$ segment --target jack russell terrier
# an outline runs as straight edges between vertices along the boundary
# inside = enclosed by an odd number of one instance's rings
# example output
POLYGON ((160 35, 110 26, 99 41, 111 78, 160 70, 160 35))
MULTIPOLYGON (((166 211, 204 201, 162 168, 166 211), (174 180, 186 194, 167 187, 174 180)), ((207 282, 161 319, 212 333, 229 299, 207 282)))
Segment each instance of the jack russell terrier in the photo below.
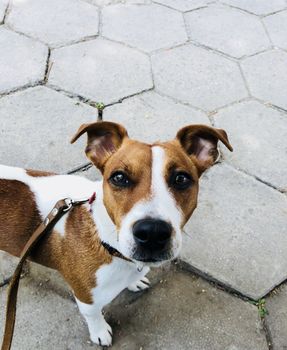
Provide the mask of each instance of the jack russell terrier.
POLYGON ((42 239, 32 255, 31 260, 59 271, 71 287, 80 311, 88 324, 91 340, 99 345, 108 346, 112 344, 112 331, 102 314, 102 308, 111 301, 125 288, 135 292, 149 287, 149 281, 145 276, 150 268, 177 257, 181 248, 182 229, 197 206, 198 184, 200 175, 215 162, 218 156, 217 144, 219 140, 232 152, 226 131, 203 125, 189 125, 179 130, 174 140, 162 143, 147 144, 130 139, 125 128, 118 124, 105 121, 82 125, 71 141, 73 144, 82 134, 87 133, 86 155, 101 172, 103 176, 103 181, 93 182, 81 177, 69 175, 60 175, 5 166, 0 166, 0 249, 18 257, 29 238, 58 200, 69 197, 73 199, 92 196, 90 203, 75 207, 58 222, 51 233, 42 239), (109 249, 117 250, 125 259, 111 255, 109 249))

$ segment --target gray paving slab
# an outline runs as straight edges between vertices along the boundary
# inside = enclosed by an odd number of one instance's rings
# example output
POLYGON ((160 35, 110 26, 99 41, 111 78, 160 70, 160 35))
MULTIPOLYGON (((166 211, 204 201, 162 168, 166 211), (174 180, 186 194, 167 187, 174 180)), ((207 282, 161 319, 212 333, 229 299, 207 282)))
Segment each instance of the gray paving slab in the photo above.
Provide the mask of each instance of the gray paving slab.
POLYGON ((94 6, 79 0, 30 0, 28 1, 14 1, 11 6, 6 22, 9 26, 18 31, 25 33, 32 37, 40 40, 52 46, 63 45, 98 34, 98 9, 94 6))
POLYGON ((245 75, 248 85, 252 95, 258 98, 287 110, 287 101, 285 92, 287 88, 287 81, 285 78, 287 74, 287 52, 279 50, 273 50, 247 58, 241 62, 244 75, 245 75))
POLYGON ((268 313, 266 316, 267 324, 271 334, 271 338, 273 346, 273 350, 287 350, 287 307, 286 309, 287 301, 287 288, 286 284, 276 290, 271 296, 266 299, 266 306, 268 313))
POLYGON ((270 43, 260 19, 254 16, 236 9, 227 7, 222 5, 215 5, 211 6, 187 13, 185 16, 190 39, 227 54, 236 58, 239 58, 243 56, 251 55, 271 47, 270 43))
MULTIPOLYGON (((64 298, 55 293, 51 290, 47 289, 27 278, 23 278, 20 283, 15 330, 12 347, 13 350, 45 350, 49 349, 60 350, 66 349, 77 350, 91 349, 93 347, 88 343, 88 331, 84 321, 78 311, 76 304, 69 299, 64 298)), ((3 333, 4 315, 7 287, 0 289, 1 296, 0 305, 0 330, 1 338, 3 333)))
POLYGON ((1 152, 0 159, 0 163, 8 165, 43 170, 59 172, 64 172, 80 164, 88 161, 84 153, 86 139, 84 138, 71 146, 70 141, 71 138, 82 123, 95 121, 97 118, 97 110, 93 108, 78 102, 48 88, 40 87, 31 88, 5 97, 0 98, 0 109, 1 131, 0 146, 1 152))
POLYGON ((235 151, 231 153, 222 148, 225 159, 236 167, 242 169, 268 183, 269 183, 283 191, 287 191, 287 181, 285 168, 287 169, 286 145, 287 135, 287 119, 285 114, 258 102, 254 101, 246 101, 223 109, 213 116, 216 126, 225 129, 228 133, 230 141, 235 151))
POLYGON ((287 39, 286 41, 287 33, 287 10, 269 16, 264 18, 263 20, 266 26, 267 30, 274 45, 281 48, 286 49, 287 49, 287 39))
POLYGON ((259 15, 267 15, 269 14, 283 9, 286 8, 286 1, 284 0, 274 0, 270 1, 260 0, 251 0, 253 1, 247 0, 223 0, 223 2, 232 6, 234 6, 252 13, 259 15))
POLYGON ((10 0, 0 0, 0 24, 3 21, 6 9, 8 5, 8 1, 10 0))
POLYGON ((59 49, 53 51, 51 57, 53 64, 49 78, 49 84, 54 85, 63 89, 96 101, 106 103, 116 102, 124 97, 152 88, 153 84, 151 76, 151 71, 149 59, 146 55, 135 50, 107 40, 99 39, 89 41, 59 49))
POLYGON ((226 165, 221 164, 213 167, 202 179, 200 186, 198 207, 192 216, 185 229, 184 241, 182 253, 182 259, 195 268, 207 274, 247 296, 254 299, 258 299, 266 294, 287 277, 287 200, 286 196, 246 175, 237 171, 226 165))
POLYGON ((213 1, 211 0, 155 0, 154 2, 162 4, 167 6, 181 11, 184 12, 192 10, 206 6, 213 1))
POLYGON ((168 50, 152 55, 152 64, 154 75, 155 85, 155 89, 163 93, 200 108, 209 111, 246 97, 247 93, 239 68, 236 63, 221 56, 204 49, 190 44, 168 50))
POLYGON ((119 41, 147 52, 162 48, 172 47, 188 40, 182 14, 171 9, 158 5, 154 4, 145 6, 131 5, 124 5, 108 6, 103 9, 102 16, 102 35, 113 40, 119 41))
POLYGON ((48 48, 42 44, 38 42, 8 30, 3 25, 0 29, 0 46, 1 50, 0 61, 0 94, 11 91, 26 85, 33 84, 43 81, 46 67, 46 62, 48 55, 48 48))
POLYGON ((244 350, 263 350, 267 349, 263 333, 262 333, 257 311, 255 307, 214 288, 200 279, 180 272, 175 272, 168 275, 159 283, 135 302, 124 307, 111 308, 109 312, 110 318, 114 327, 114 349, 135 350, 133 349, 160 350, 174 349, 213 350, 231 349, 244 350))
POLYGON ((122 103, 107 107, 104 111, 104 120, 109 120, 123 124, 127 129, 130 137, 150 143, 160 140, 162 141, 172 139, 175 137, 176 133, 181 127, 191 124, 210 124, 209 120, 205 114, 186 105, 175 102, 167 97, 163 97, 154 92, 146 92, 146 93, 126 99, 122 103))
MULTIPOLYGON (((118 349, 133 350, 142 348, 147 350, 184 349, 205 350, 209 349, 218 350, 226 349, 247 350, 267 350, 264 333, 262 331, 256 307, 218 290, 202 280, 191 275, 180 272, 172 272, 164 276, 148 293, 135 295, 130 292, 126 292, 107 309, 107 318, 113 327, 114 333, 114 344, 111 349, 118 349)), ((74 303, 70 299, 66 299, 50 291, 45 284, 40 285, 26 278, 21 281, 19 302, 14 343, 14 350, 51 349, 59 350, 66 349, 75 350, 97 348, 89 343, 88 331, 74 303)), ((3 311, 0 315, 1 330, 3 326, 3 311)), ((4 298, 1 298, 1 310, 4 310, 4 298)), ((1 293, 5 292, 6 288, 2 288, 1 293)))

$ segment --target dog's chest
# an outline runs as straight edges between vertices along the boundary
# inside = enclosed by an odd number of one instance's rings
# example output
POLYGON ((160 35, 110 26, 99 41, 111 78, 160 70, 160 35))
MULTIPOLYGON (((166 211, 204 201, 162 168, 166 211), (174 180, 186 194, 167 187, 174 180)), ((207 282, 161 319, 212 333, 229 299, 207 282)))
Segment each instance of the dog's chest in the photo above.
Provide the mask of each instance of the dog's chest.
POLYGON ((113 258, 113 261, 109 264, 104 265, 97 270, 96 275, 96 283, 97 287, 92 290, 93 299, 98 302, 99 300, 104 306, 108 303, 113 299, 123 290, 133 283, 143 275, 147 272, 146 267, 142 270, 138 270, 137 266, 133 263, 127 262, 119 258, 113 258))

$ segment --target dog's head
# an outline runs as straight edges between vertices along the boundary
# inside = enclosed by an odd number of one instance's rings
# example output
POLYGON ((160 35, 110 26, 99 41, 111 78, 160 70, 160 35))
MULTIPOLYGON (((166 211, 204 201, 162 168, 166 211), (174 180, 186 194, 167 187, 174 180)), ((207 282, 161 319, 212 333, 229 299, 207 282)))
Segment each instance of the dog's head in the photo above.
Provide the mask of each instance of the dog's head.
POLYGON ((176 257, 179 252, 182 240, 181 236, 182 228, 190 217, 197 205, 198 181, 201 174, 215 162, 218 156, 217 144, 219 140, 232 152, 232 148, 224 130, 202 125, 189 125, 179 130, 174 140, 162 143, 147 144, 130 139, 125 128, 118 124, 106 121, 82 125, 71 142, 75 142, 82 134, 87 133, 87 140, 86 155, 103 174, 103 183, 104 203, 108 213, 117 228, 118 233, 119 249, 126 257, 146 263, 153 264, 176 257))

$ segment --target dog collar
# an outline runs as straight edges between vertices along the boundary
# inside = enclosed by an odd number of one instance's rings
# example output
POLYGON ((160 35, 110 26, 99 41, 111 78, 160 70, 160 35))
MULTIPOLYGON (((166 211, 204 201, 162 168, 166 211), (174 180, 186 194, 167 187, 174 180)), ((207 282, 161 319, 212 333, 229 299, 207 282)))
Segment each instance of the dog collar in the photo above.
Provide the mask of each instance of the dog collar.
POLYGON ((109 254, 115 257, 116 257, 120 258, 129 262, 133 262, 132 260, 126 257, 115 248, 111 246, 107 243, 103 241, 101 241, 101 245, 107 250, 109 254))

